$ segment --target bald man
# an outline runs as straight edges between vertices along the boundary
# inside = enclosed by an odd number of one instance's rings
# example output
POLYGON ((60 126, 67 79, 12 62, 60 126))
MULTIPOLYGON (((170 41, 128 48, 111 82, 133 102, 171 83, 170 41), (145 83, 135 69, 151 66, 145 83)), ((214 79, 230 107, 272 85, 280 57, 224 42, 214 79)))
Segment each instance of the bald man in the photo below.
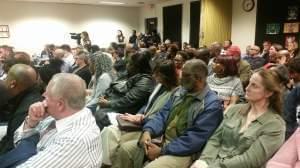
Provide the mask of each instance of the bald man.
POLYGON ((54 60, 60 60, 64 63, 61 65, 61 72, 68 73, 72 71, 71 65, 70 65, 64 60, 65 52, 63 49, 59 48, 55 50, 53 54, 54 56, 54 60))
MULTIPOLYGON (((37 102, 30 106, 28 115, 23 124, 19 127, 15 133, 15 142, 20 142, 33 135, 37 132, 40 134, 36 148, 36 154, 31 157, 24 163, 18 166, 18 168, 39 167, 48 167, 67 168, 82 167, 97 168, 101 167, 102 155, 100 131, 97 125, 94 117, 89 109, 85 108, 86 84, 80 77, 74 74, 61 73, 55 75, 50 81, 43 95, 45 98, 43 101, 37 102)), ((5 163, 12 158, 7 157, 8 160, 1 160, 5 163)), ((16 149, 20 147, 18 144, 16 149)), ((12 157, 20 157, 16 155, 12 157)))
POLYGON ((37 75, 35 70, 30 66, 23 64, 17 64, 12 66, 8 73, 7 78, 5 82, 5 86, 8 94, 9 100, 7 104, 0 109, 0 112, 7 112, 9 116, 7 131, 5 136, 1 139, 0 144, 0 154, 5 153, 10 150, 14 147, 13 142, 13 136, 16 129, 20 126, 28 112, 28 109, 31 104, 41 99, 41 95, 36 85, 37 81, 37 75))

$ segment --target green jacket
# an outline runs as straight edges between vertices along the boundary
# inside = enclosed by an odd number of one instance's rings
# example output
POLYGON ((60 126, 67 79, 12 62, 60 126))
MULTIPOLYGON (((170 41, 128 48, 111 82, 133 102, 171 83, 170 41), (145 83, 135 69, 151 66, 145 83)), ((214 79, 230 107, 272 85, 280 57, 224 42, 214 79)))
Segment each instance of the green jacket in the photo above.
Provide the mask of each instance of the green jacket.
POLYGON ((222 123, 210 139, 205 147, 203 152, 200 157, 200 160, 204 160, 208 165, 209 168, 257 168, 264 167, 267 161, 279 148, 284 143, 285 128, 285 124, 281 116, 275 113, 270 109, 251 123, 243 132, 240 132, 241 127, 246 121, 247 114, 250 107, 248 104, 239 104, 229 108, 222 123))

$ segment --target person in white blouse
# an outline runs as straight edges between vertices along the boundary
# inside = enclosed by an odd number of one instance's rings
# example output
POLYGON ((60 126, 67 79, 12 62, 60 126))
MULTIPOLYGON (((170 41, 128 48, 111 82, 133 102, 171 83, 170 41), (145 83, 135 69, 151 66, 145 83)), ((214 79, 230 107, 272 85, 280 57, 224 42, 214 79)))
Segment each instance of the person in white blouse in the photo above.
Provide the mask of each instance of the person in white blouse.
POLYGON ((81 78, 73 74, 60 73, 55 75, 49 83, 44 94, 45 100, 31 105, 29 109, 29 113, 24 122, 15 133, 15 140, 16 144, 26 138, 38 132, 41 136, 37 145, 37 153, 20 165, 16 166, 19 168, 32 167, 39 167, 48 168, 52 167, 77 168, 91 168, 100 167, 102 162, 102 148, 101 143, 100 130, 97 126, 94 118, 92 114, 85 106, 85 92, 86 84, 81 78))

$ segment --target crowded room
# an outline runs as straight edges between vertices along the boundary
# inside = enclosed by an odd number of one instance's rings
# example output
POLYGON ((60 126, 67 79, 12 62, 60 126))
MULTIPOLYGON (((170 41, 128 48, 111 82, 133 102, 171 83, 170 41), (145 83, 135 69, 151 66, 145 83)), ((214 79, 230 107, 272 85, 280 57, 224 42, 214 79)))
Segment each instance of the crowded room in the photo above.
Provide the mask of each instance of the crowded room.
POLYGON ((0 0, 0 168, 300 168, 300 75, 300 0, 274 1, 270 0, 84 0, 0 0))

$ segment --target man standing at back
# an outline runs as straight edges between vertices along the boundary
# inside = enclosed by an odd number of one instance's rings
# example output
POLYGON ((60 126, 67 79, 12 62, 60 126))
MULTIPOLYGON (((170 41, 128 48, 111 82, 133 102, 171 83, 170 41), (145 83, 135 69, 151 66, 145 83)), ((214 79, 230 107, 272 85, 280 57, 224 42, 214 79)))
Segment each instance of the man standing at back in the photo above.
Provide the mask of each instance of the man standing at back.
POLYGON ((60 167, 67 168, 84 167, 95 168, 101 166, 102 154, 100 134, 100 131, 90 110, 84 108, 86 92, 85 93, 86 84, 81 78, 74 74, 59 73, 61 74, 55 74, 49 83, 44 94, 45 100, 41 102, 38 102, 30 106, 29 113, 24 122, 18 129, 15 134, 15 143, 34 134, 38 131, 40 134, 40 138, 37 147, 37 154, 31 157, 24 163, 18 166, 19 168, 30 167, 40 167, 47 168, 51 167, 56 168, 60 167))

